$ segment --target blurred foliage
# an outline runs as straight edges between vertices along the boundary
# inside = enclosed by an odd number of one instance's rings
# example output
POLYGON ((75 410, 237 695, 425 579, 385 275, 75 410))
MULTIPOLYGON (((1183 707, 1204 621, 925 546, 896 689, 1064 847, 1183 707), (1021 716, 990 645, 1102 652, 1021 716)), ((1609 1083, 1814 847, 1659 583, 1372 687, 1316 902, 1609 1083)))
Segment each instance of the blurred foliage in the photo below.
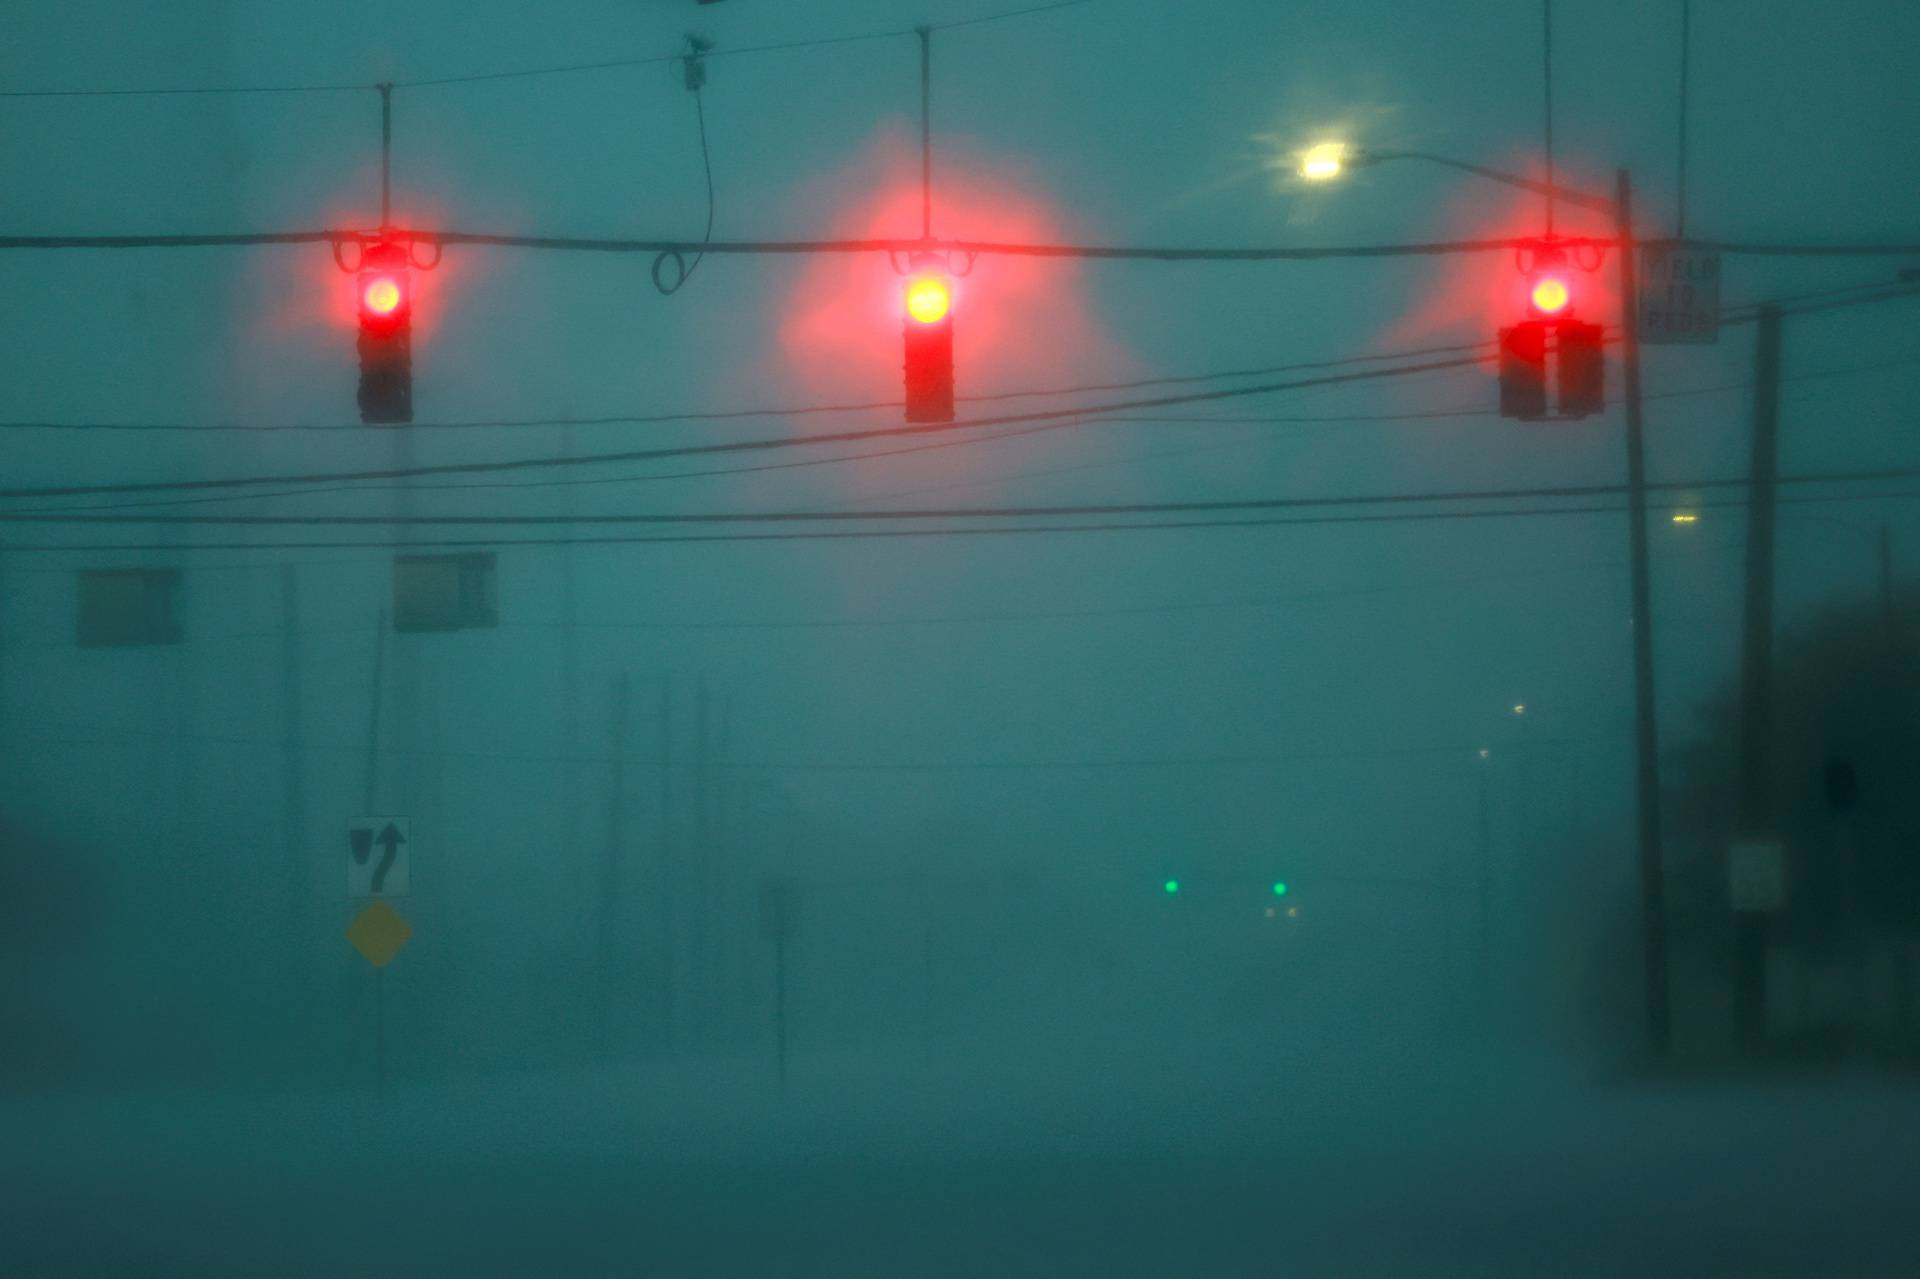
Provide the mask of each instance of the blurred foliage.
MULTIPOLYGON (((1841 942, 1845 930, 1843 834, 1849 827, 1856 849, 1862 922, 1875 930, 1908 935, 1920 933, 1920 824, 1914 802, 1920 769, 1920 667, 1913 641, 1920 633, 1920 597, 1908 592, 1888 603, 1878 600, 1829 605, 1776 638, 1769 793, 1775 827, 1788 850, 1789 900, 1775 933, 1777 940, 1822 952, 1841 942), (1851 773, 1851 796, 1835 791, 1839 773, 1851 773)), ((1677 917, 1726 911, 1726 847, 1737 831, 1741 685, 1737 674, 1700 706, 1692 730, 1670 751, 1665 812, 1669 835, 1669 905, 1677 917)))

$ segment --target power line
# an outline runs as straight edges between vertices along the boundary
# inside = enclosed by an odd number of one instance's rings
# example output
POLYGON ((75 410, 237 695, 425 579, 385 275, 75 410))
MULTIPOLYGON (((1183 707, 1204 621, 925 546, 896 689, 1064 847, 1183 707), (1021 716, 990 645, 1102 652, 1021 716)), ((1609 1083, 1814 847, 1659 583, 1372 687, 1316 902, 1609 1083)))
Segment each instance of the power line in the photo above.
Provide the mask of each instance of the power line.
MULTIPOLYGON (((795 461, 675 472, 565 480, 499 481, 471 484, 360 484, 314 485, 303 488, 179 499, 32 508, 39 513, 79 513, 109 510, 138 510, 239 501, 254 501, 345 492, 452 491, 533 488, 568 488, 727 476, 834 465, 957 447, 966 447, 1086 425, 1111 423, 1242 424, 1341 424, 1497 417, 1495 409, 1449 409, 1367 414, 1220 416, 1078 417, 959 439, 795 461)), ((1908 366, 1917 362, 1910 358, 1789 375, 1782 382, 1800 382, 1908 366)), ((1751 379, 1651 394, 1646 399, 1673 399, 1745 389, 1753 385, 1751 379)))
POLYGON ((1482 363, 1481 358, 1462 358, 1380 369, 1360 370, 1282 382, 953 421, 786 437, 602 453, 341 472, 282 474, 232 478, 0 489, 0 498, 56 497, 114 493, 212 490, 267 484, 319 483, 406 478, 439 474, 486 473, 548 467, 571 467, 675 457, 774 450, 886 438, 913 437, 993 426, 1022 424, 1243 397, 1318 386, 1375 380, 1482 363))
MULTIPOLYGON (((1296 516, 1235 520, 1203 520, 879 529, 505 539, 438 539, 337 541, 74 544, 0 544, 0 553, 65 553, 318 550, 322 549, 397 550, 544 548, 624 545, 804 541, 844 541, 1123 532, 1155 532, 1361 524, 1384 524, 1617 514, 1630 510, 1624 502, 1600 505, 1296 516)), ((1776 499, 1791 504, 1902 500, 1920 497, 1920 490, 1881 493, 1848 493, 1776 499)), ((1687 503, 1690 510, 1742 508, 1750 504, 1742 497, 1687 503)), ((1660 485, 1648 487, 1667 490, 1692 486, 1660 485)))
MULTIPOLYGON (((760 417, 816 415, 901 408, 900 400, 887 400, 714 411, 465 420, 409 423, 407 430, 467 430, 489 428, 538 428, 729 421, 760 417)), ((1486 340, 1232 370, 957 396, 957 400, 983 403, 1025 398, 1046 398, 1082 393, 1185 384, 1319 368, 1331 368, 1440 354, 1481 350, 1495 344, 1486 340)), ((356 422, 271 424, 151 422, 142 423, 20 420, 0 422, 0 430, 215 432, 239 433, 389 431, 393 427, 356 422)), ((1914 287, 1877 281, 1781 297, 1769 303, 1803 314, 1828 308, 1793 305, 1810 301, 1838 299, 1837 307, 1910 296, 1914 287)), ((1268 421, 1395 420, 1433 416, 1478 416, 1478 410, 1436 414, 1353 415, 1350 419, 1320 418, 1261 418, 1268 421)), ((1721 325, 1729 327, 1753 323, 1755 303, 1722 309, 1721 325)), ((1646 399, 1693 394, 1720 388, 1702 388, 1697 391, 1664 392, 1646 399)))
MULTIPOLYGON (((95 525, 150 524, 177 526, 466 526, 511 527, 566 525, 681 525, 747 523, 820 523, 857 521, 980 520, 1105 517, 1383 505, 1415 505, 1514 500, 1583 498, 1626 493, 1628 485, 1616 483, 1495 489, 1199 500, 1170 502, 861 510, 505 515, 99 515, 39 511, 0 513, 0 523, 95 525)), ((1778 484, 1834 484, 1920 477, 1920 464, 1900 467, 1777 476, 1778 484)), ((1686 492, 1743 487, 1750 482, 1745 476, 1647 484, 1651 492, 1686 492)))
MULTIPOLYGON (((1190 767, 1236 767, 1385 758, 1445 757, 1470 758, 1473 750, 1465 744, 1187 756, 1176 755, 1064 759, 999 759, 923 761, 809 761, 725 760, 706 765, 724 771, 820 772, 1063 771, 1190 767)), ((94 724, 53 724, 34 728, 36 738, 76 745, 110 745, 136 741, 194 741, 237 746, 285 749, 286 737, 258 738, 235 734, 118 732, 102 734, 94 724)), ((397 749, 381 745, 380 754, 420 758, 466 758, 535 763, 605 765, 612 758, 606 755, 487 751, 464 748, 397 749)), ((300 751, 365 755, 366 744, 305 741, 294 743, 300 751)), ((1624 733, 1606 733, 1570 738, 1538 739, 1535 744, 1561 746, 1620 740, 1624 733)), ((696 762, 627 759, 629 767, 693 769, 703 766, 696 762)))
MULTIPOLYGON (((1178 262, 1270 262, 1468 255, 1536 247, 1537 237, 1519 237, 1351 246, 1295 247, 1239 247, 1113 246, 973 240, 904 238, 723 241, 548 236, 395 228, 394 235, 440 244, 583 252, 659 254, 666 253, 732 255, 899 254, 919 251, 950 252, 986 256, 1178 262)), ((241 246, 333 242, 354 239, 361 232, 353 227, 303 231, 190 234, 0 236, 0 249, 135 249, 241 246)), ((1811 243, 1719 241, 1664 237, 1634 239, 1636 248, 1713 250, 1731 256, 1870 257, 1920 257, 1920 242, 1811 243)), ((1569 249, 1587 247, 1618 250, 1623 242, 1615 237, 1561 237, 1558 242, 1569 249)))
MULTIPOLYGON (((24 90, 0 90, 0 97, 36 98, 351 92, 377 89, 375 82, 276 85, 24 90)), ((683 55, 657 55, 501 71, 389 81, 392 88, 421 88, 599 71, 665 64, 680 60, 683 55)), ((712 50, 707 57, 725 57, 872 41, 913 35, 913 28, 906 28, 712 50)), ((1092 0, 1058 0, 1058 2, 931 25, 935 31, 983 24, 1086 4, 1092 0)))
MULTIPOLYGON (((956 396, 957 401, 990 402, 1027 398, 1050 398, 1084 393, 1197 383, 1315 369, 1326 369, 1486 349, 1496 344, 1488 340, 1247 368, 1109 382, 956 396)), ((534 428, 728 421, 759 417, 815 415, 902 408, 901 400, 888 400, 715 411, 616 414, 587 417, 545 417, 409 423, 405 430, 467 430, 485 428, 534 428)), ((0 430, 114 430, 171 432, 245 432, 249 433, 370 431, 388 433, 395 427, 357 422, 272 424, 155 422, 151 423, 19 421, 0 421, 0 430)))

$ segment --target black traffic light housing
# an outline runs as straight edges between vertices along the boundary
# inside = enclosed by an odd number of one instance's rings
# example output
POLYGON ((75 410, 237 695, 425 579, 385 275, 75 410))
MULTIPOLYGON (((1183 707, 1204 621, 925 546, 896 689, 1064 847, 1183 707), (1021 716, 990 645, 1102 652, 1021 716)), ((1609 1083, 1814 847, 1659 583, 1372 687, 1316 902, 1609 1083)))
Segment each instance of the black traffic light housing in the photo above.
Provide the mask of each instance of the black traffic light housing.
POLYGON ((365 246, 357 277, 357 304, 359 320, 358 351, 361 366, 358 399, 363 424, 403 424, 412 422, 411 318, 412 298, 408 246, 390 239, 365 246))
POLYGON ((1605 368, 1602 326, 1568 318, 1533 318, 1499 331, 1500 413, 1504 417, 1533 421, 1576 420, 1605 411, 1605 368), (1549 366, 1554 375, 1554 411, 1549 411, 1549 366))

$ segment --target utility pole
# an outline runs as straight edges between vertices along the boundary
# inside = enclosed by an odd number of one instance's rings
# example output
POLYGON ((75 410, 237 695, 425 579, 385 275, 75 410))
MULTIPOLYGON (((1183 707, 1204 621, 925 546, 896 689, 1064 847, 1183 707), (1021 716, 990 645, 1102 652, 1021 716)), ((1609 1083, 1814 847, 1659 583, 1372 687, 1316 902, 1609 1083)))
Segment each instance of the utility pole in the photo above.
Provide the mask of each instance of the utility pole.
POLYGON ((1493 892, 1491 827, 1491 785, 1488 760, 1483 756, 1478 771, 1478 836, 1479 842, 1477 876, 1479 931, 1479 967, 1483 995, 1491 989, 1492 974, 1493 892))
POLYGON ((302 701, 301 697, 297 566, 290 563, 281 567, 282 622, 281 699, 283 738, 282 767, 283 849, 289 894, 284 944, 285 977, 302 1033, 312 1024, 309 915, 312 892, 305 848, 306 824, 302 701))
POLYGON ((1898 652, 1898 629, 1894 599, 1890 530, 1888 523, 1882 520, 1877 531, 1877 544, 1880 597, 1885 638, 1890 652, 1898 652))
POLYGON ((625 797, 625 738, 629 677, 624 669, 616 675, 612 695, 611 752, 606 842, 600 874, 596 973, 598 994, 597 1027, 601 1054, 612 1056, 615 1042, 612 1029, 616 957, 615 936, 621 921, 620 899, 623 882, 625 797))
POLYGON ((1672 1045, 1667 967, 1658 762, 1658 740, 1653 661, 1643 422, 1630 176, 1626 168, 1617 170, 1614 209, 1621 290, 1622 356, 1628 462, 1633 653, 1635 689, 1635 781, 1643 938, 1645 997, 1649 1052, 1656 1061, 1668 1057, 1672 1045))
MULTIPOLYGON (((1743 838, 1763 841, 1771 836, 1772 657, 1775 502, 1782 313, 1773 305, 1762 305, 1758 310, 1754 412, 1749 494, 1744 621, 1738 827, 1743 838)), ((1735 972, 1734 1013, 1737 1037, 1747 1048, 1759 1047, 1766 1035, 1768 916, 1764 910, 1740 910, 1735 915, 1735 972)))

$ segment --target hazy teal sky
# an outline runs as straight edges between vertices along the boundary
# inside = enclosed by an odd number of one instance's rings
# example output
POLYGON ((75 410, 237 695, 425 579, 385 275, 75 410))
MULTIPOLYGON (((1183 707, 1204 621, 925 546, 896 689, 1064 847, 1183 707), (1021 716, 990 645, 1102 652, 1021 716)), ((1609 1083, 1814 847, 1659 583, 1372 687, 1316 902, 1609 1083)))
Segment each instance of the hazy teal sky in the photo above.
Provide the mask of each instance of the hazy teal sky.
MULTIPOLYGON (((1279 530, 612 549, 579 554, 573 591, 593 661, 710 675, 734 694, 749 756, 821 764, 1335 756, 1243 767, 800 773, 783 782, 824 812, 860 815, 834 855, 875 855, 936 829, 972 829, 1098 861, 1122 844, 1146 862, 1204 829, 1239 847, 1280 843, 1402 867, 1468 837, 1470 750, 1512 739, 1511 703, 1532 705, 1541 737, 1577 743, 1542 767, 1583 770, 1577 805, 1624 812, 1627 647, 1624 519, 1615 516, 1279 530)), ((1323 193, 1277 180, 1275 146, 1332 129, 1375 149, 1418 148, 1503 167, 1536 164, 1542 134, 1539 6, 1514 0, 1445 3, 1096 0, 1082 7, 938 35, 934 105, 941 175, 1048 209, 1061 235, 1102 244, 1366 244, 1524 230, 1508 194, 1434 168, 1390 166, 1323 193)), ((1336 424, 1121 424, 888 459, 738 477, 421 496, 419 510, 682 510, 1163 500, 1616 482, 1622 469, 1618 415, 1558 427, 1476 418, 1336 424)), ((956 20, 1007 8, 989 0, 490 3, 16 3, 0 53, 8 88, 157 87, 435 77, 676 52, 690 29, 728 49, 956 20)), ((440 307, 415 357, 421 419, 639 412, 890 397, 896 333, 876 326, 872 362, 797 369, 779 334, 810 282, 803 262, 714 258, 677 297, 655 295, 643 259, 472 250, 448 252, 440 307)), ((1 255, 4 419, 347 422, 353 409, 352 334, 324 318, 341 285, 320 248, 1 255)), ((1913 240, 1920 115, 1911 76, 1920 9, 1908 3, 1696 2, 1689 230, 1735 241, 1913 240)), ((961 392, 1272 365, 1493 336, 1475 280, 1511 270, 1500 258, 1247 265, 1097 264, 1064 271, 993 322, 1014 373, 968 353, 986 318, 961 313, 961 392)), ((0 101, 0 172, 8 233, 256 230, 372 221, 378 102, 362 93, 0 101)), ((704 209, 692 109, 668 66, 403 90, 396 94, 395 201, 427 224, 558 234, 697 235, 704 209)), ((713 59, 705 100, 722 238, 801 237, 836 231, 914 127, 916 57, 910 38, 713 59)), ((1677 2, 1557 6, 1557 155, 1565 179, 1604 190, 1616 165, 1633 167, 1646 229, 1669 232, 1675 219, 1677 2)), ((1786 387, 1781 468, 1789 472, 1911 462, 1912 303, 1789 322, 1787 375, 1872 368, 1786 387)), ((9 433, 1 442, 14 483, 237 474, 383 463, 397 443, 381 436, 9 433)), ((1738 512, 1655 532, 1657 628, 1667 726, 1734 667, 1740 562, 1738 512)), ((1782 611, 1872 582, 1868 531, 1889 519, 1899 564, 1920 556, 1911 502, 1782 519, 1782 611)), ((1744 463, 1746 391, 1650 402, 1653 478, 1735 474, 1744 463)), ((743 425, 415 434, 418 460, 460 460, 815 428, 773 419, 743 425)), ((1480 374, 1448 374, 1198 409, 1201 414, 1369 414, 1491 406, 1495 388, 1480 374)), ((1727 259, 1726 304, 1892 276, 1900 260, 1727 259)), ((557 555, 525 550, 502 558, 502 643, 544 643, 561 606, 557 555)), ((1734 384, 1749 376, 1751 329, 1729 329, 1717 346, 1649 351, 1650 393, 1734 384)), ((386 510, 384 496, 281 502, 273 510, 386 510)), ((298 556, 350 577, 380 557, 331 550, 298 556)), ((4 573, 31 577, 54 563, 9 556, 4 573)))

